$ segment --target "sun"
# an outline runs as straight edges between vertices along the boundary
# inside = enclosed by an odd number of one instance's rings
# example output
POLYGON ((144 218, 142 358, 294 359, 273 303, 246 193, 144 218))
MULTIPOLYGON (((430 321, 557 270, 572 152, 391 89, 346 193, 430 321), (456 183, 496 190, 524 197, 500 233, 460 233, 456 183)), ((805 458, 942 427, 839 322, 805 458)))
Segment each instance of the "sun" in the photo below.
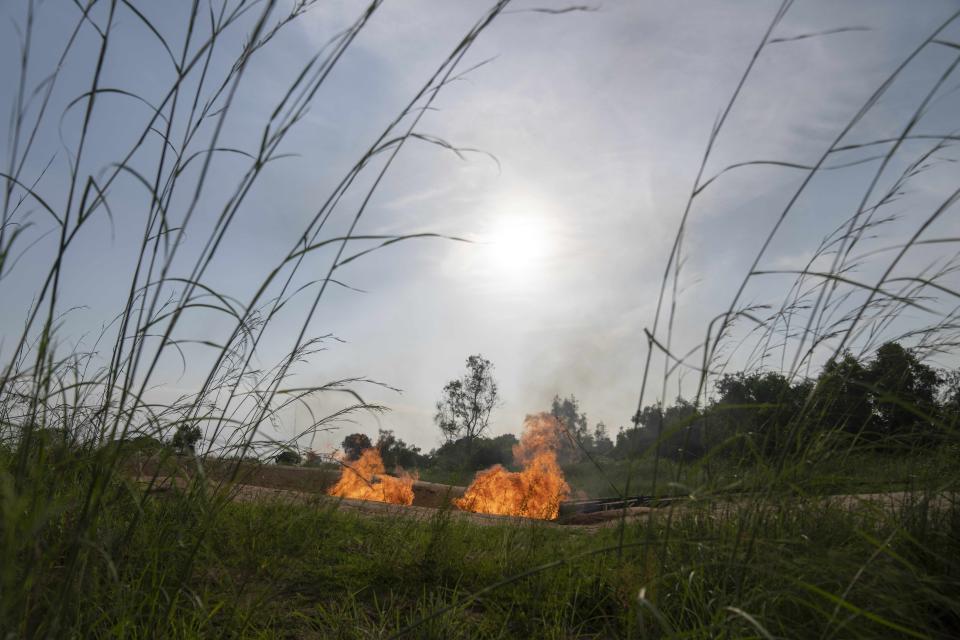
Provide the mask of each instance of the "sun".
POLYGON ((500 215, 495 220, 485 242, 489 266, 500 275, 519 280, 529 280, 541 274, 546 268, 546 263, 552 248, 552 233, 551 226, 541 215, 522 212, 512 212, 500 215))

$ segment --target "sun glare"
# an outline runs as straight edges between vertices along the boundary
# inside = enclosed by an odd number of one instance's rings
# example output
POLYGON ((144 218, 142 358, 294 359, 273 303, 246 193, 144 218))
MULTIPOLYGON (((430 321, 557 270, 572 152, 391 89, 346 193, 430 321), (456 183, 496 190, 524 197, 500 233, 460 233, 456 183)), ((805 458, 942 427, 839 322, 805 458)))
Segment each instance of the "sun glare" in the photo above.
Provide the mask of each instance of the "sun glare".
POLYGON ((487 239, 486 245, 490 266, 503 275, 525 280, 533 277, 544 268, 551 246, 550 227, 541 216, 529 214, 516 213, 502 216, 494 225, 487 239))

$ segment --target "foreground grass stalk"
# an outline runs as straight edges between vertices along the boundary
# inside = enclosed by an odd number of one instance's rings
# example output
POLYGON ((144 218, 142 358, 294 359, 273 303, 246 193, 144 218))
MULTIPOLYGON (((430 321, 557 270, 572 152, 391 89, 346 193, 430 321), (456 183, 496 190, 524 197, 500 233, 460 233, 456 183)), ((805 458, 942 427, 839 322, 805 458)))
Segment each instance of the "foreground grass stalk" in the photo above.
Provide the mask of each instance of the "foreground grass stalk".
MULTIPOLYGON (((13 257, 33 231, 27 203, 39 208, 55 242, 23 324, 8 345, 0 385, 0 633, 4 638, 289 637, 396 638, 953 637, 960 628, 960 492, 957 396, 933 397, 947 378, 927 364, 923 354, 956 350, 956 254, 904 275, 905 255, 921 246, 952 246, 956 238, 926 237, 955 207, 960 191, 951 186, 890 249, 854 255, 866 238, 893 220, 882 211, 958 138, 917 133, 960 61, 946 65, 893 136, 851 145, 846 138, 928 47, 956 48, 943 38, 960 14, 950 15, 902 58, 813 161, 747 160, 707 173, 724 130, 769 48, 858 29, 845 27, 793 37, 780 36, 794 2, 780 3, 710 133, 667 258, 646 346, 638 406, 622 457, 597 453, 568 431, 587 459, 564 469, 572 486, 597 498, 648 490, 653 508, 591 523, 493 521, 443 508, 432 515, 357 513, 318 492, 288 490, 287 499, 257 499, 244 484, 256 463, 361 411, 382 412, 356 389, 375 382, 357 376, 304 387, 290 382, 298 363, 314 358, 332 336, 310 334, 345 266, 383 248, 414 239, 462 239, 438 233, 365 234, 361 228, 386 178, 413 142, 460 155, 467 150, 419 130, 442 92, 471 70, 470 55, 485 32, 513 12, 509 0, 492 1, 353 162, 267 273, 240 301, 210 285, 211 273, 257 186, 348 57, 385 3, 372 0, 290 74, 249 151, 229 140, 237 103, 256 63, 319 3, 314 0, 190 2, 177 25, 153 18, 156 8, 133 0, 93 0, 75 5, 55 68, 34 87, 35 31, 45 6, 25 0, 17 86, 12 92, 0 238, 0 284, 20 275, 13 257), (686 238, 702 193, 734 169, 756 165, 804 174, 799 187, 789 190, 727 310, 705 323, 703 343, 684 352, 677 343, 686 238), (139 212, 131 273, 117 316, 86 349, 59 341, 72 312, 61 308, 76 238, 116 210, 139 212), (879 160, 853 210, 799 271, 764 269, 760 263, 815 176, 879 160), (123 47, 116 25, 130 23, 158 51, 168 73, 154 101, 106 81, 123 47), (93 158, 104 102, 115 98, 145 109, 118 156, 103 165, 93 158), (172 398, 155 394, 164 360, 196 344, 212 349, 196 389, 172 398), (312 418, 287 443, 267 439, 263 429, 292 406, 335 393, 351 395, 351 405, 312 418), (37 159, 37 136, 59 126, 75 108, 79 123, 61 186, 43 178, 55 160, 37 159), (757 275, 796 277, 780 307, 741 302, 757 275), (77 58, 90 73, 82 94, 57 103, 61 67, 77 58), (196 340, 184 334, 188 319, 212 312, 230 321, 222 339, 196 340), (668 406, 668 392, 684 368, 698 376, 695 400, 668 406), (875 285, 850 274, 855 266, 884 255, 875 285), (897 335, 892 327, 905 310, 924 312, 925 323, 897 335), (257 364, 278 332, 290 345, 276 362, 257 364), (880 156, 833 162, 835 154, 889 144, 880 156), (303 294, 303 315, 284 325, 280 315, 303 294), (742 371, 728 371, 740 347, 751 352, 742 371), (885 191, 878 188, 894 166, 905 167, 885 191), (644 397, 658 383, 659 404, 644 407, 644 397), (780 349, 780 371, 769 370, 767 355, 780 349), (195 431, 204 448, 184 444, 195 431), (906 141, 927 145, 911 156, 906 141), (127 184, 139 195, 122 200, 127 184)), ((556 16, 590 10, 590 6, 533 9, 556 16)))

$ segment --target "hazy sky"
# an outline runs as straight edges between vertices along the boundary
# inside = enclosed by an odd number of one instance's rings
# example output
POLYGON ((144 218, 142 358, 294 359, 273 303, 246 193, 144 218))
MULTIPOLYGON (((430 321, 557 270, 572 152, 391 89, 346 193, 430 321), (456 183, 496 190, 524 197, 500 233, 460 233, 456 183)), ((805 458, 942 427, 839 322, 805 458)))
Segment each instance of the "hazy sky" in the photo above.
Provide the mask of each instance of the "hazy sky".
MULTIPOLYGON (((473 244, 425 238, 385 248, 338 271, 335 277, 365 293, 336 288, 325 297, 308 333, 340 338, 296 369, 295 386, 363 375, 403 391, 360 387, 366 398, 391 407, 378 424, 428 449, 441 441, 431 419, 444 382, 463 373, 466 356, 479 353, 493 361, 504 402, 494 413, 493 433, 518 430, 524 414, 547 409, 553 395, 576 394, 592 422, 626 426, 637 401, 646 350, 643 328, 651 326, 663 270, 712 127, 780 4, 771 0, 653 0, 599 2, 595 12, 501 14, 470 51, 462 68, 493 58, 443 90, 417 130, 472 150, 462 159, 436 145, 416 141, 406 146, 372 199, 356 232, 371 234, 435 232, 473 239, 473 244)), ((272 163, 252 190, 206 275, 205 284, 246 302, 267 271, 289 250, 332 188, 491 3, 474 0, 386 1, 346 52, 281 151, 295 155, 272 163)), ((782 38, 851 27, 855 30, 772 44, 765 50, 716 143, 707 174, 749 159, 813 162, 893 68, 960 5, 957 0, 797 0, 773 35, 782 38)), ((675 342, 680 354, 702 339, 710 318, 723 311, 800 177, 794 170, 758 166, 729 173, 697 199, 686 236, 675 342)), ((60 310, 67 311, 60 334, 65 343, 93 335, 120 310, 130 280, 149 197, 129 175, 111 189, 112 224, 105 216, 85 228, 70 251, 60 310)), ((268 116, 304 61, 365 10, 366 2, 320 2, 255 56, 224 127, 225 146, 253 150, 268 116)), ((801 268, 822 239, 853 212, 870 176, 870 163, 817 177, 773 242, 761 266, 771 269, 801 268)), ((24 174, 53 202, 65 202, 70 149, 78 140, 83 109, 64 107, 90 87, 97 32, 86 26, 53 96, 51 124, 42 131, 24 174)), ((122 87, 157 103, 174 77, 167 55, 133 14, 120 7, 101 86, 122 87)), ((920 54, 877 107, 847 136, 850 143, 894 136, 959 52, 933 45, 920 54)), ((52 253, 51 220, 34 206, 28 240, 37 242, 0 284, 5 357, 52 253)), ((94 176, 117 160, 151 113, 141 104, 120 94, 101 97, 82 167, 94 176)), ((870 247, 888 246, 956 185, 957 165, 945 161, 917 178, 888 213, 901 216, 878 232, 870 247)), ((79 13, 73 3, 49 0, 38 5, 28 86, 38 83, 52 68, 79 13)), ((222 203, 249 162, 240 158, 218 160, 182 249, 182 276, 188 275, 222 203)), ((16 24, 23 28, 26 2, 3 2, 0 77, 7 109, 18 74, 16 24)), ((201 381, 208 350, 191 345, 185 369, 176 354, 164 359, 153 394, 188 392, 201 381)), ((946 83, 917 126, 917 133, 956 133, 960 108, 957 74, 946 83)), ((258 366, 271 366, 291 345, 310 299, 290 303, 261 347, 258 366)), ((189 2, 137 3, 180 50, 189 2)), ((176 334, 182 338, 215 340, 231 326, 226 320, 200 311, 187 317, 176 334)), ((378 165, 374 164, 328 226, 328 234, 343 232, 378 165)), ((780 303, 791 280, 771 278, 748 288, 745 301, 780 303)), ((359 414, 358 423, 316 438, 316 448, 332 447, 354 428, 376 435, 377 420, 359 414)), ((300 284, 323 276, 331 254, 310 256, 300 284)), ((222 68, 244 39, 239 29, 214 57, 222 68)), ((960 235, 956 213, 941 218, 932 235, 960 235)), ((306 415, 292 412, 280 431, 292 434, 306 415)), ((907 161, 931 146, 920 140, 905 146, 907 161)), ((566 6, 549 2, 514 4, 511 9, 566 6)), ((92 21, 104 24, 108 2, 100 2, 92 21)), ((341 400, 314 401, 317 411, 331 411, 341 400)), ((840 162, 869 156, 870 150, 836 158, 840 162)), ((3 136, 3 159, 10 154, 9 136, 3 136)), ((956 24, 943 37, 960 40, 956 24)), ((910 255, 916 266, 933 257, 910 255)))

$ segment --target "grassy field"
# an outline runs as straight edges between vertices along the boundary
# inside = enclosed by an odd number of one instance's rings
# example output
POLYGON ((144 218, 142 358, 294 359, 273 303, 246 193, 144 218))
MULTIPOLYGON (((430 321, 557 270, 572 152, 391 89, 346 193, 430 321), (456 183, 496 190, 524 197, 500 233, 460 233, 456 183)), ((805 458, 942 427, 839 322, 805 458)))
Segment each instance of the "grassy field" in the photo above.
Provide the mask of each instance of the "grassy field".
POLYGON ((224 510, 193 585, 207 607, 200 607, 191 625, 195 630, 297 637, 387 637, 414 625, 412 637, 479 638, 661 637, 682 630, 685 637, 752 636, 766 633, 786 637, 902 637, 912 631, 919 636, 953 633, 960 622, 960 588, 956 580, 960 551, 958 505, 944 512, 930 511, 919 497, 887 520, 881 515, 818 507, 743 513, 742 519, 718 520, 687 511, 668 525, 661 518, 628 527, 621 546, 616 528, 587 533, 530 526, 483 528, 448 520, 441 512, 431 523, 345 517, 336 513, 271 505, 234 505, 224 510), (437 608, 452 607, 437 616, 437 608))
MULTIPOLYGON (((717 491, 730 492, 763 490, 773 483, 780 489, 806 495, 820 495, 919 490, 935 486, 944 478, 950 477, 957 457, 950 447, 922 453, 888 454, 857 452, 837 455, 814 461, 802 461, 778 472, 758 466, 745 470, 743 466, 729 460, 712 462, 660 460, 656 465, 651 459, 621 460, 599 457, 563 467, 571 499, 618 497, 629 485, 631 495, 700 495, 717 491)), ((236 482, 262 487, 311 493, 325 493, 339 477, 339 468, 332 464, 317 468, 280 465, 268 463, 244 463, 236 472, 236 482)), ((195 467, 190 458, 171 456, 161 463, 156 456, 135 456, 124 465, 128 476, 142 478, 195 475, 195 467)), ((468 470, 440 470, 429 468, 411 470, 419 480, 467 487, 476 473, 468 470)), ((204 477, 213 482, 225 481, 234 474, 234 463, 208 459, 204 464, 204 477)))
POLYGON ((787 637, 900 637, 911 632, 918 636, 954 634, 960 621, 960 591, 956 579, 960 554, 957 504, 942 512, 932 512, 919 497, 887 520, 881 515, 818 507, 743 513, 739 519, 719 520, 686 511, 668 525, 659 516, 647 524, 630 524, 621 543, 616 528, 587 533, 547 529, 536 525, 485 529, 446 521, 442 513, 430 524, 347 518, 261 505, 229 508, 210 561, 232 578, 198 582, 215 602, 247 602, 260 612, 255 622, 224 609, 227 624, 249 624, 248 631, 298 629, 294 636, 384 637, 413 626, 414 637, 661 637, 667 635, 710 638, 726 633, 738 637, 766 634, 787 637), (249 585, 244 593, 230 589, 235 580, 249 585), (451 606, 448 612, 436 615, 439 606, 451 606))
POLYGON ((5 518, 4 549, 18 552, 4 561, 3 623, 12 636, 111 637, 387 638, 403 633, 417 638, 805 637, 951 637, 960 626, 960 503, 956 497, 931 503, 929 493, 916 492, 892 509, 765 496, 722 513, 698 503, 657 512, 621 527, 558 527, 550 524, 476 525, 439 510, 432 519, 360 516, 338 511, 328 503, 297 505, 280 502, 224 503, 201 492, 174 492, 137 504, 137 491, 119 484, 106 488, 108 499, 98 514, 94 538, 82 541, 79 575, 64 575, 63 554, 71 553, 66 531, 77 514, 68 496, 53 496, 45 524, 5 518))
MULTIPOLYGON (((338 510, 329 500, 294 504, 279 499, 236 503, 196 482, 185 490, 144 495, 140 486, 119 478, 102 487, 101 502, 82 540, 74 539, 92 469, 62 451, 32 485, 18 487, 8 471, 1 472, 4 505, 1 622, 9 637, 332 638, 598 638, 729 637, 950 638, 960 629, 960 503, 956 475, 920 476, 910 493, 884 505, 804 497, 786 484, 720 504, 709 499, 692 500, 636 519, 599 526, 559 526, 546 522, 478 524, 438 509, 431 518, 362 515, 338 510), (69 571, 72 554, 80 561, 69 571)), ((869 474, 873 489, 896 489, 879 478, 918 465, 863 456, 857 461, 861 480, 869 474)), ((313 475, 312 471, 276 468, 275 487, 292 474, 313 475)))
MULTIPOLYGON (((954 55, 958 45, 948 38, 960 12, 946 17, 903 51, 815 157, 742 159, 723 167, 713 154, 730 115, 769 49, 820 35, 848 38, 848 25, 818 34, 784 22, 793 2, 782 1, 710 130, 701 163, 681 211, 666 264, 659 287, 643 304, 645 345, 623 337, 623 350, 642 347, 637 413, 675 398, 682 374, 696 412, 709 406, 724 373, 775 370, 788 382, 810 383, 791 405, 782 396, 729 403, 731 430, 695 462, 679 463, 637 446, 625 460, 585 461, 565 469, 574 498, 653 493, 690 499, 607 527, 530 522, 479 523, 439 509, 425 518, 348 513, 327 499, 234 501, 235 480, 314 494, 323 489, 314 471, 231 462, 303 449, 317 434, 387 410, 356 391, 410 382, 352 377, 319 381, 317 361, 332 338, 325 324, 340 308, 327 292, 345 286, 338 269, 376 250, 410 239, 454 237, 424 231, 419 219, 384 226, 360 225, 378 189, 408 142, 448 153, 472 152, 423 131, 421 119, 441 111, 437 95, 490 60, 471 58, 470 49, 508 9, 509 0, 491 0, 416 83, 411 82, 393 120, 363 124, 355 157, 282 224, 299 221, 262 274, 243 273, 247 256, 230 253, 231 227, 249 211, 274 213, 258 187, 276 159, 294 163, 298 128, 382 3, 372 0, 321 45, 250 89, 265 105, 260 123, 226 124, 264 53, 319 3, 306 0, 183 4, 176 20, 151 22, 149 2, 90 0, 52 18, 43 3, 24 0, 13 19, 20 55, 9 56, 11 109, 4 156, 0 278, 26 300, 0 342, 0 638, 821 638, 960 638, 960 392, 931 403, 885 379, 835 373, 830 394, 807 374, 854 351, 865 362, 887 342, 902 341, 906 362, 956 358, 960 323, 957 235, 943 226, 960 198, 954 180, 916 185, 928 196, 914 211, 902 198, 926 170, 955 162, 947 154, 957 135, 914 132, 932 106, 949 94, 960 59, 934 74, 910 65, 931 48, 954 55), (783 205, 756 212, 768 229, 722 314, 684 319, 700 344, 678 344, 694 201, 729 171, 751 165, 788 170, 797 181, 777 183, 783 205), (769 255, 825 171, 860 166, 863 190, 852 207, 817 193, 839 224, 821 243, 796 248, 807 267, 783 272, 769 255), (112 232, 114 211, 122 212, 129 244, 94 256, 129 278, 117 308, 74 328, 67 287, 97 294, 103 283, 75 279, 76 243, 112 232), (882 111, 882 121, 897 121, 893 137, 848 137, 903 76, 925 83, 914 110, 882 111), (146 41, 169 68, 147 100, 109 73, 139 56, 146 41), (773 274, 787 278, 784 299, 756 302, 750 283, 773 274), (196 443, 152 466, 132 445, 149 441, 170 452, 192 432, 196 443), (175 473, 186 479, 177 490, 145 491, 142 478, 175 473), (246 278, 230 293, 216 290, 215 270, 246 278), (884 504, 823 495, 898 492, 884 504), (136 102, 122 129, 108 99, 136 102), (848 152, 880 153, 848 160, 848 152), (54 158, 39 152, 45 138, 54 158)), ((466 485, 473 473, 423 469, 423 480, 466 485)), ((532 10, 543 20, 591 9, 574 7, 532 10)), ((385 312, 374 330, 404 339, 385 312)), ((622 373, 624 363, 593 363, 622 373)))

